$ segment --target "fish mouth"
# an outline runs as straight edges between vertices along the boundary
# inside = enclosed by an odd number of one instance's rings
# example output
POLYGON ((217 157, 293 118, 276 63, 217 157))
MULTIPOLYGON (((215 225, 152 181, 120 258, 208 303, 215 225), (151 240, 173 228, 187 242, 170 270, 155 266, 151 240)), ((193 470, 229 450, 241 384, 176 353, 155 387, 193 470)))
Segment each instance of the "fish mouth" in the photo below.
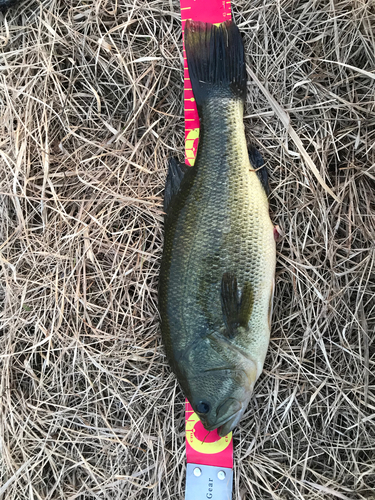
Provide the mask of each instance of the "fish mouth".
POLYGON ((204 428, 210 431, 217 429, 219 437, 224 437, 232 431, 238 424, 241 419, 244 412, 248 404, 251 394, 244 400, 240 401, 233 398, 230 398, 223 403, 216 411, 219 412, 234 406, 237 409, 228 416, 218 420, 215 424, 204 428))
POLYGON ((238 423, 241 418, 243 412, 243 408, 241 404, 241 408, 234 413, 228 417, 210 426, 204 426, 206 430, 210 432, 217 429, 220 437, 224 437, 231 432, 238 423))
POLYGON ((241 408, 225 422, 218 427, 218 433, 220 437, 224 437, 228 434, 236 427, 240 420, 242 416, 243 412, 242 408, 241 408))

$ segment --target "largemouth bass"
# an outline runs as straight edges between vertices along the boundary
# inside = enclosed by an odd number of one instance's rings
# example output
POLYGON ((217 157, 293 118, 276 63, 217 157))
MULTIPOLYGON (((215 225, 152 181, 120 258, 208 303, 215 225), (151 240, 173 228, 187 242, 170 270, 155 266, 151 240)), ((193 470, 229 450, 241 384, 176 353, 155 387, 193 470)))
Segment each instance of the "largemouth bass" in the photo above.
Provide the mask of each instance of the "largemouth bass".
POLYGON ((248 152, 244 130, 243 115, 246 92, 246 74, 243 43, 237 27, 229 21, 217 26, 206 23, 187 21, 185 31, 185 43, 190 77, 200 119, 200 139, 194 167, 187 167, 172 159, 169 164, 164 203, 165 215, 165 237, 159 284, 159 305, 162 335, 168 360, 186 396, 208 431, 218 428, 219 436, 225 436, 237 425, 247 406, 255 383, 262 371, 270 336, 270 323, 276 255, 273 225, 270 220, 267 193, 267 176, 260 153, 252 147, 248 152))

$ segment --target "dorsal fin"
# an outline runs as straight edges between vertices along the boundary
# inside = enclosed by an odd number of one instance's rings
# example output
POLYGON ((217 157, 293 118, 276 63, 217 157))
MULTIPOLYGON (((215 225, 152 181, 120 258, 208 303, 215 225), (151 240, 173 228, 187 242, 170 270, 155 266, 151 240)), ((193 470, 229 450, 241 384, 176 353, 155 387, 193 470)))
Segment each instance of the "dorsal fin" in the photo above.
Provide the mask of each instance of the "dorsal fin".
POLYGON ((171 201, 174 196, 178 193, 180 186, 182 180, 188 168, 184 163, 180 163, 176 158, 172 157, 168 159, 168 172, 166 180, 165 190, 164 195, 164 212, 167 212, 171 201))

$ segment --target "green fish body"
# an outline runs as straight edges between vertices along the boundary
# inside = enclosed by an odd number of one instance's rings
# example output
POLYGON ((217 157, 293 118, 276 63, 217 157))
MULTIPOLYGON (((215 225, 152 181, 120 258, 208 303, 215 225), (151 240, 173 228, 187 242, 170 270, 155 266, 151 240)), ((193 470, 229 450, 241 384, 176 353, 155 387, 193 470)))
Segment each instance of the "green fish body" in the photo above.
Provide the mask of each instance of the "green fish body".
POLYGON ((185 42, 191 79, 200 117, 201 127, 198 153, 194 167, 188 168, 171 160, 165 196, 165 237, 159 284, 159 305, 163 340, 168 360, 186 396, 207 430, 219 429, 219 434, 224 436, 237 425, 249 401, 255 382, 261 373, 268 346, 276 254, 273 225, 269 216, 269 208, 265 185, 265 172, 259 153, 253 149, 248 152, 243 123, 244 100, 246 92, 246 76, 242 40, 234 23, 226 22, 218 27, 207 24, 188 22, 185 31, 185 42))

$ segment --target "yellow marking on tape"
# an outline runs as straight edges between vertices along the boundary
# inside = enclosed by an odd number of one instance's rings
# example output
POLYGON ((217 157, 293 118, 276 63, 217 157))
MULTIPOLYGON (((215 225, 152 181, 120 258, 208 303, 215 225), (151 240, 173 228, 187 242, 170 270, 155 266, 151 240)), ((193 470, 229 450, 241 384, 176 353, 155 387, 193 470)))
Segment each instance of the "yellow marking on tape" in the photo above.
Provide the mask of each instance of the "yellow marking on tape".
POLYGON ((189 132, 186 137, 185 140, 185 155, 186 159, 191 166, 193 166, 195 162, 195 158, 196 148, 194 148, 194 144, 195 140, 199 138, 199 128, 195 128, 193 129, 186 129, 190 131, 189 132))
MULTIPOLYGON (((199 128, 193 128, 195 129, 190 129, 192 132, 188 134, 188 136, 186 138, 186 143, 188 140, 192 140, 193 141, 199 137, 199 128)), ((193 144, 192 142, 190 145, 189 143, 189 147, 191 146, 192 148, 193 144)))
POLYGON ((230 433, 226 436, 219 439, 219 441, 212 442, 210 443, 201 441, 195 436, 194 429, 195 424, 199 422, 199 418, 194 412, 186 422, 186 433, 187 439, 191 447, 196 451, 200 453, 207 454, 215 454, 219 453, 223 451, 230 445, 232 437, 232 433, 230 433))
POLYGON ((186 7, 180 9, 182 10, 186 10, 191 9, 191 5, 190 7, 186 7))

